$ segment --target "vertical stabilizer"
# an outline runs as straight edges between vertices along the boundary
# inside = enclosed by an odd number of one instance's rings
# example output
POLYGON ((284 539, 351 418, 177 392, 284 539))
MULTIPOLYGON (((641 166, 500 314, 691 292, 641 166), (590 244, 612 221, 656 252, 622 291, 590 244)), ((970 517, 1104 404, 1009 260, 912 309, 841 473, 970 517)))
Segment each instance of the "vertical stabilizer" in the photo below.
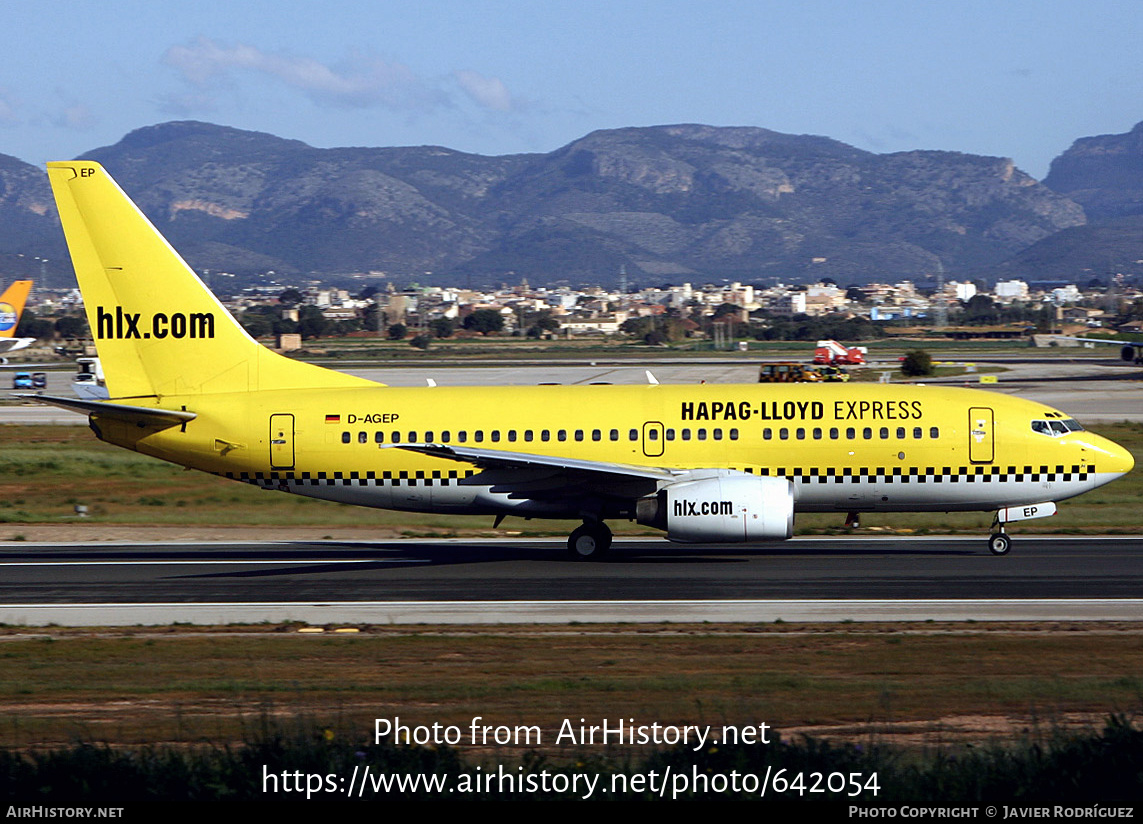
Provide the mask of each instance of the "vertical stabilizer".
POLYGON ((0 297, 0 338, 14 338, 24 306, 32 286, 32 280, 13 281, 0 297))
POLYGON ((281 357, 251 338, 98 163, 85 161, 49 162, 48 171, 93 336, 104 370, 108 389, 113 399, 249 391, 264 389, 325 388, 376 385, 368 381, 281 357))

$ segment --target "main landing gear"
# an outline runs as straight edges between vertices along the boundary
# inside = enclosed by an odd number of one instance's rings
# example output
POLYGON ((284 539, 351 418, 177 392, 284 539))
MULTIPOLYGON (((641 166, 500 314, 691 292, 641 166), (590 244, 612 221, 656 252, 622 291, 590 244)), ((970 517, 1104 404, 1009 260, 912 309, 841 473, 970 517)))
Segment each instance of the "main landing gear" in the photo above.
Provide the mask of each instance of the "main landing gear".
POLYGON ((612 544, 612 532, 602 521, 585 521, 582 525, 573 531, 568 540, 568 551, 575 560, 596 560, 604 556, 612 544))

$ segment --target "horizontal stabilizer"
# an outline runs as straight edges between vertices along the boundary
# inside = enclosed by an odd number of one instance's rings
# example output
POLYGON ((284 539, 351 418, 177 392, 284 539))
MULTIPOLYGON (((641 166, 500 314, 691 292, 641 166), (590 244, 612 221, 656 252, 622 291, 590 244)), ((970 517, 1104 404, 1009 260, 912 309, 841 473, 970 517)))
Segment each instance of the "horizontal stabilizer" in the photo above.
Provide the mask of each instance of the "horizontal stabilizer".
POLYGON ((183 424, 196 418, 196 413, 183 410, 173 410, 80 399, 76 398, 34 394, 20 394, 15 397, 56 406, 74 411, 96 415, 102 418, 121 420, 130 423, 153 427, 162 428, 183 424))

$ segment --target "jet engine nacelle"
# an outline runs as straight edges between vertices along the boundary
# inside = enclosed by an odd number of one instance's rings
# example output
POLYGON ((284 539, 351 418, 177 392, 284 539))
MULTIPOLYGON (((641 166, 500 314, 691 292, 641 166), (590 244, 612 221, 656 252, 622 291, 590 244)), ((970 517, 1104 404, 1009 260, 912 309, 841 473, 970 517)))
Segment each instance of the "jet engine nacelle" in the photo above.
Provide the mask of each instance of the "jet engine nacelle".
POLYGON ((757 477, 740 473, 728 474, 675 483, 663 488, 656 497, 640 500, 637 505, 637 522, 666 530, 668 539, 677 542, 744 542, 787 539, 793 535, 794 499, 793 483, 784 478, 757 477))
POLYGON ((1135 362, 1139 356, 1139 352, 1135 346, 1126 345, 1121 348, 1121 360, 1128 362, 1135 362))

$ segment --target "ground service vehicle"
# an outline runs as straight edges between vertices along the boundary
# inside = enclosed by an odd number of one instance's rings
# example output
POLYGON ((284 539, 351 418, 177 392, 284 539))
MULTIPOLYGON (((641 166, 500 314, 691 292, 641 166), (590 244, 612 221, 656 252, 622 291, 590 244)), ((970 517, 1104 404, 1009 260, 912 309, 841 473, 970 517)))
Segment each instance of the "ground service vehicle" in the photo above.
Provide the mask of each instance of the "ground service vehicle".
POLYGON ((818 340, 812 363, 819 365, 860 365, 866 363, 867 347, 847 347, 833 340, 818 340))
POLYGON ((787 383, 820 382, 823 378, 813 367, 809 367, 799 363, 791 362, 773 363, 761 364, 759 376, 759 383, 787 383))

